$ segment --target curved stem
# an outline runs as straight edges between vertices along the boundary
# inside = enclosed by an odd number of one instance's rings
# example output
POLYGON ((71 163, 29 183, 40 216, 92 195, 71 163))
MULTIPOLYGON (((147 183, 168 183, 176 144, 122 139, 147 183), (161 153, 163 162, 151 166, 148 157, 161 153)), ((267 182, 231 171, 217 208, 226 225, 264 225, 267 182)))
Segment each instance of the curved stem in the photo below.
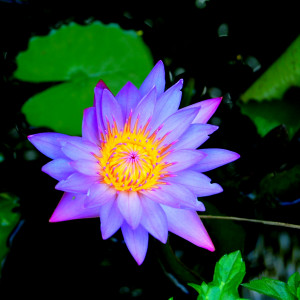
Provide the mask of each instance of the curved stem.
POLYGON ((258 223, 267 225, 276 226, 287 227, 289 228, 300 229, 300 225, 285 223, 281 222, 269 221, 253 219, 244 218, 229 216, 224 216, 206 215, 201 215, 200 218, 203 219, 213 219, 226 220, 241 221, 258 223))

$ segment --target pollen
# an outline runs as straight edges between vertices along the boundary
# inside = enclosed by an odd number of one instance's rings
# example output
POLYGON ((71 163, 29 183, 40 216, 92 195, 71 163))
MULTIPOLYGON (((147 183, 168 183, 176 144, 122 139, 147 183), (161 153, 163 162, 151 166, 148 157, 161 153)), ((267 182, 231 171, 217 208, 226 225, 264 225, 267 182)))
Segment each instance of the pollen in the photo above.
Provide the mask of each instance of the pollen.
POLYGON ((165 169, 172 164, 163 162, 164 158, 170 153, 169 149, 172 145, 161 145, 166 136, 156 139, 159 128, 150 135, 150 129, 148 129, 150 120, 142 127, 138 128, 139 116, 133 126, 131 113, 122 130, 118 129, 116 122, 111 124, 107 121, 107 131, 101 134, 100 156, 96 156, 99 162, 102 178, 102 182, 114 187, 117 191, 137 191, 158 189, 160 184, 165 184, 164 179, 172 175, 165 169))

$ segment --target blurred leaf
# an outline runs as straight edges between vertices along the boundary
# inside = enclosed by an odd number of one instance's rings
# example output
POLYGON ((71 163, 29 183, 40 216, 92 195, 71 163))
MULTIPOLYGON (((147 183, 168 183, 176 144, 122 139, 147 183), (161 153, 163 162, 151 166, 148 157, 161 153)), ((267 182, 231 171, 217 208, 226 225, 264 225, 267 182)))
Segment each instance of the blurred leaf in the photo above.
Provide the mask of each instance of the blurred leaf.
POLYGON ((280 57, 261 75, 245 93, 241 96, 241 100, 245 103, 252 99, 259 101, 277 99, 282 99, 283 95, 290 87, 295 86, 300 86, 300 36, 298 36, 280 57))
POLYGON ((300 274, 297 272, 296 272, 289 277, 291 278, 289 278, 287 283, 290 291, 297 297, 297 292, 299 288, 300 290, 300 274))
POLYGON ((291 138, 300 127, 300 120, 299 116, 300 106, 300 101, 296 100, 292 101, 285 100, 285 101, 272 100, 274 101, 265 101, 261 102, 251 101, 247 103, 240 103, 241 112, 249 117, 253 121, 257 128, 259 134, 262 136, 266 135, 269 131, 278 126, 282 124, 286 125, 289 134, 291 138))
POLYGON ((207 284, 204 281, 200 286, 195 284, 190 284, 199 294, 197 300, 207 299, 212 300, 224 299, 233 300, 239 299, 238 288, 242 281, 245 275, 245 264, 242 259, 240 251, 236 251, 224 256, 216 263, 213 281, 207 284))
MULTIPOLYGON (((3 262, 3 261, 9 250, 9 249, 7 245, 7 240, 12 231, 17 224, 19 220, 20 216, 19 213, 12 212, 14 208, 18 207, 18 198, 15 196, 8 193, 0 193, 0 263, 3 262)), ((1 270, 1 263, 0 265, 0 272, 1 270)))
POLYGON ((296 165, 290 169, 281 172, 273 173, 269 174, 262 179, 260 183, 260 192, 261 198, 265 200, 268 199, 276 199, 282 201, 286 201, 295 200, 299 196, 300 176, 300 165, 296 165))
POLYGON ((253 280, 248 283, 242 285, 247 288, 251 290, 255 291, 273 298, 281 300, 295 300, 297 299, 290 290, 289 286, 285 283, 281 281, 272 279, 270 278, 263 278, 261 279, 253 280))
POLYGON ((105 25, 97 21, 89 25, 83 26, 73 23, 63 26, 57 30, 52 30, 48 36, 30 38, 28 49, 17 56, 17 69, 14 74, 15 78, 25 81, 36 82, 54 82, 66 81, 34 96, 25 103, 22 110, 30 124, 37 127, 44 126, 63 133, 75 135, 80 134, 83 109, 93 105, 93 91, 96 84, 100 79, 104 80, 113 93, 117 93, 128 80, 139 86, 153 67, 153 61, 149 50, 140 37, 133 31, 125 31, 115 24, 105 25))

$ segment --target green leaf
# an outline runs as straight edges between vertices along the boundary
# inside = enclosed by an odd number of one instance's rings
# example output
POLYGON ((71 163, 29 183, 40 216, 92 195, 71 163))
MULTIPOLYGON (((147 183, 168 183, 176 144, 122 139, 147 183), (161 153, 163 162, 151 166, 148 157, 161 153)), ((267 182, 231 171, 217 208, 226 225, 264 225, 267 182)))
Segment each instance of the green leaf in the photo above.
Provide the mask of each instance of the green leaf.
POLYGON ((288 287, 291 293, 297 297, 297 292, 300 287, 300 274, 298 272, 294 272, 296 273, 292 274, 288 280, 287 285, 288 283, 288 287))
POLYGON ((284 96, 288 89, 292 87, 300 87, 300 37, 299 35, 280 57, 255 81, 245 93, 240 96, 241 101, 239 104, 242 113, 250 117, 255 124, 260 135, 263 136, 271 130, 281 124, 286 125, 291 137, 300 127, 300 120, 298 116, 298 112, 300 109, 300 102, 298 98, 291 100, 284 99, 284 96))
POLYGON ((265 101, 261 102, 251 101, 247 103, 240 103, 239 105, 241 109, 242 114, 247 115, 253 121, 257 128, 258 133, 262 136, 265 136, 269 131, 278 126, 282 124, 285 125, 289 133, 290 137, 292 137, 300 127, 299 110, 300 112, 300 101, 297 100, 290 101, 292 100, 286 100, 280 101, 276 100, 272 101, 265 101))
POLYGON ((270 278, 263 278, 261 279, 253 280, 248 283, 244 284, 242 284, 243 286, 249 289, 279 300, 295 300, 297 299, 290 290, 287 284, 281 281, 272 279, 270 278))
POLYGON ((290 87, 295 86, 300 87, 300 36, 298 36, 280 57, 257 79, 253 84, 241 97, 243 102, 247 102, 251 99, 254 99, 258 101, 267 100, 278 99, 282 99, 283 95, 290 87))
POLYGON ((238 292, 238 288, 242 281, 245 275, 245 264, 242 259, 240 251, 236 251, 224 256, 216 263, 214 274, 213 281, 207 284, 204 281, 200 286, 195 284, 189 284, 199 293, 198 300, 206 299, 211 300, 225 299, 232 300, 240 299, 238 292))
POLYGON ((28 122, 33 126, 44 126, 63 133, 75 135, 80 134, 83 109, 93 105, 93 91, 96 84, 100 79, 104 80, 112 92, 116 94, 128 80, 139 87, 153 66, 153 61, 149 50, 137 33, 123 30, 116 24, 105 25, 97 21, 89 25, 84 26, 73 23, 63 26, 57 30, 52 30, 49 35, 41 37, 33 37, 29 42, 28 49, 17 56, 17 69, 14 74, 15 78, 25 81, 34 82, 62 82, 32 97, 24 104, 22 111, 26 116, 28 122))
POLYGON ((0 193, 0 272, 1 270, 1 264, 6 256, 9 250, 8 246, 7 245, 7 240, 12 231, 17 224, 20 218, 20 217, 19 213, 13 212, 13 208, 14 209, 19 206, 18 205, 18 198, 15 196, 11 194, 7 193, 0 193))

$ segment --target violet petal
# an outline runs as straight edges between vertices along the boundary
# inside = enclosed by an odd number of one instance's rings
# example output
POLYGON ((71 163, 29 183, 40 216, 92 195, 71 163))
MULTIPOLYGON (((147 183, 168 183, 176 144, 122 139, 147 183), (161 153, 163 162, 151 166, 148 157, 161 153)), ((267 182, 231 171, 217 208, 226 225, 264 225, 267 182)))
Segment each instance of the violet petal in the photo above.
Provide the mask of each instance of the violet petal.
POLYGON ((206 249, 210 251, 214 251, 215 249, 213 244, 197 212, 190 210, 172 208, 167 206, 162 206, 167 216, 168 221, 168 225, 169 231, 185 239, 198 246, 206 249))
POLYGON ((106 184, 104 184, 97 182, 93 184, 92 184, 89 189, 84 204, 85 207, 92 207, 101 206, 106 203, 110 201, 114 201, 116 198, 116 190, 112 188, 111 188, 106 184))
POLYGON ((153 131, 168 117, 173 114, 177 111, 180 104, 182 94, 181 89, 183 84, 183 80, 179 80, 179 81, 162 94, 157 101, 154 111, 152 120, 151 121, 149 127, 153 129, 151 130, 153 131), (155 127, 152 125, 154 124, 158 125, 155 127))
POLYGON ((87 218, 95 218, 99 216, 99 208, 94 208, 88 209, 84 208, 84 202, 86 195, 82 194, 64 193, 59 203, 53 213, 49 221, 52 222, 58 222, 76 219, 87 218))
POLYGON ((87 176, 80 173, 73 173, 73 174, 68 177, 68 178, 57 183, 57 184, 54 189, 60 190, 71 193, 87 193, 87 192, 91 185, 99 180, 99 177, 97 177, 87 176))
POLYGON ((142 208, 140 199, 137 192, 125 192, 121 191, 118 196, 117 201, 119 209, 127 223, 133 228, 131 229, 136 229, 140 222, 142 215, 142 208))
POLYGON ((107 239, 111 237, 121 226, 123 223, 124 219, 121 213, 118 208, 117 201, 109 201, 103 205, 99 208, 100 210, 101 230, 101 234, 103 239, 107 239))
POLYGON ((141 100, 136 107, 133 112, 131 122, 131 128, 133 128, 137 120, 138 119, 139 119, 138 124, 138 128, 143 127, 152 116, 156 101, 156 89, 154 86, 141 100))
POLYGON ((104 125, 104 126, 107 130, 107 122, 109 123, 111 128, 114 124, 114 120, 115 121, 119 130, 123 129, 124 124, 124 120, 123 113, 121 107, 118 102, 109 90, 105 89, 103 92, 102 99, 102 118, 104 125))
MULTIPOLYGON (((163 144, 168 144, 174 141, 178 138, 186 131, 197 114, 198 110, 198 108, 191 108, 193 109, 186 110, 182 110, 178 111, 172 115, 167 118, 162 125, 161 129, 157 132, 156 139, 158 139, 163 138, 167 133, 167 135, 164 139, 163 144)), ((159 124, 153 124, 154 128, 155 127, 159 124)))
POLYGON ((71 136, 63 134, 50 132, 46 132, 44 133, 40 133, 28 136, 29 141, 42 153, 48 157, 52 159, 59 158, 66 158, 65 154, 61 151, 61 140, 66 141, 70 141, 81 140, 81 138, 79 137, 71 136))
POLYGON ((90 176, 98 176, 100 171, 100 165, 96 162, 92 160, 89 160, 82 159, 75 161, 71 161, 70 164, 74 169, 83 174, 90 176))
POLYGON ((134 230, 125 222, 124 221, 121 227, 124 240, 128 248, 128 249, 138 264, 139 265, 141 265, 145 258, 148 246, 148 233, 141 225, 139 226, 134 230))
POLYGON ((169 177, 168 180, 169 182, 173 182, 177 184, 181 184, 184 185, 190 189, 199 197, 201 197, 213 195, 219 193, 223 191, 222 187, 219 184, 215 183, 211 183, 211 179, 207 176, 201 173, 195 171, 189 170, 184 170, 179 172, 177 172, 175 177, 169 177))
POLYGON ((97 145, 99 142, 98 122, 97 121, 96 110, 94 107, 90 107, 85 109, 83 114, 82 129, 82 136, 83 140, 86 140, 91 142, 97 145))
POLYGON ((140 196, 143 209, 143 216, 141 220, 142 225, 150 234, 163 243, 166 243, 168 236, 168 226, 167 219, 165 213, 159 204, 151 200, 144 195, 142 193, 140 196))
POLYGON ((164 66, 162 61, 159 61, 154 67, 148 75, 140 87, 139 91, 140 91, 142 97, 145 95, 155 86, 157 91, 157 95, 161 95, 164 91, 165 87, 165 75, 164 66))
POLYGON ((125 121, 129 116, 130 112, 134 110, 138 103, 141 98, 141 95, 137 87, 134 86, 131 82, 127 82, 125 85, 118 93, 115 97, 118 102, 120 105, 123 113, 124 119, 125 121))
POLYGON ((65 179, 73 173, 75 172, 74 168, 70 166, 70 161, 66 159, 59 158, 51 161, 42 167, 42 171, 49 175, 55 179, 60 180, 58 181, 65 179))
POLYGON ((209 171, 216 168, 224 165, 234 161, 240 157, 240 155, 235 152, 223 149, 213 148, 209 148, 211 149, 201 149, 201 153, 202 152, 207 155, 202 159, 203 160, 197 162, 192 168, 196 171, 203 172, 209 171))
POLYGON ((202 145, 209 137, 210 133, 211 134, 218 129, 218 126, 216 126, 208 124, 191 124, 189 128, 179 137, 178 142, 176 142, 172 148, 175 149, 195 149, 202 145))
POLYGON ((166 168, 167 171, 172 172, 177 172, 188 168, 192 166, 202 160, 206 155, 207 154, 199 150, 198 150, 181 149, 170 153, 161 161, 167 163, 172 163, 174 164, 166 168))

